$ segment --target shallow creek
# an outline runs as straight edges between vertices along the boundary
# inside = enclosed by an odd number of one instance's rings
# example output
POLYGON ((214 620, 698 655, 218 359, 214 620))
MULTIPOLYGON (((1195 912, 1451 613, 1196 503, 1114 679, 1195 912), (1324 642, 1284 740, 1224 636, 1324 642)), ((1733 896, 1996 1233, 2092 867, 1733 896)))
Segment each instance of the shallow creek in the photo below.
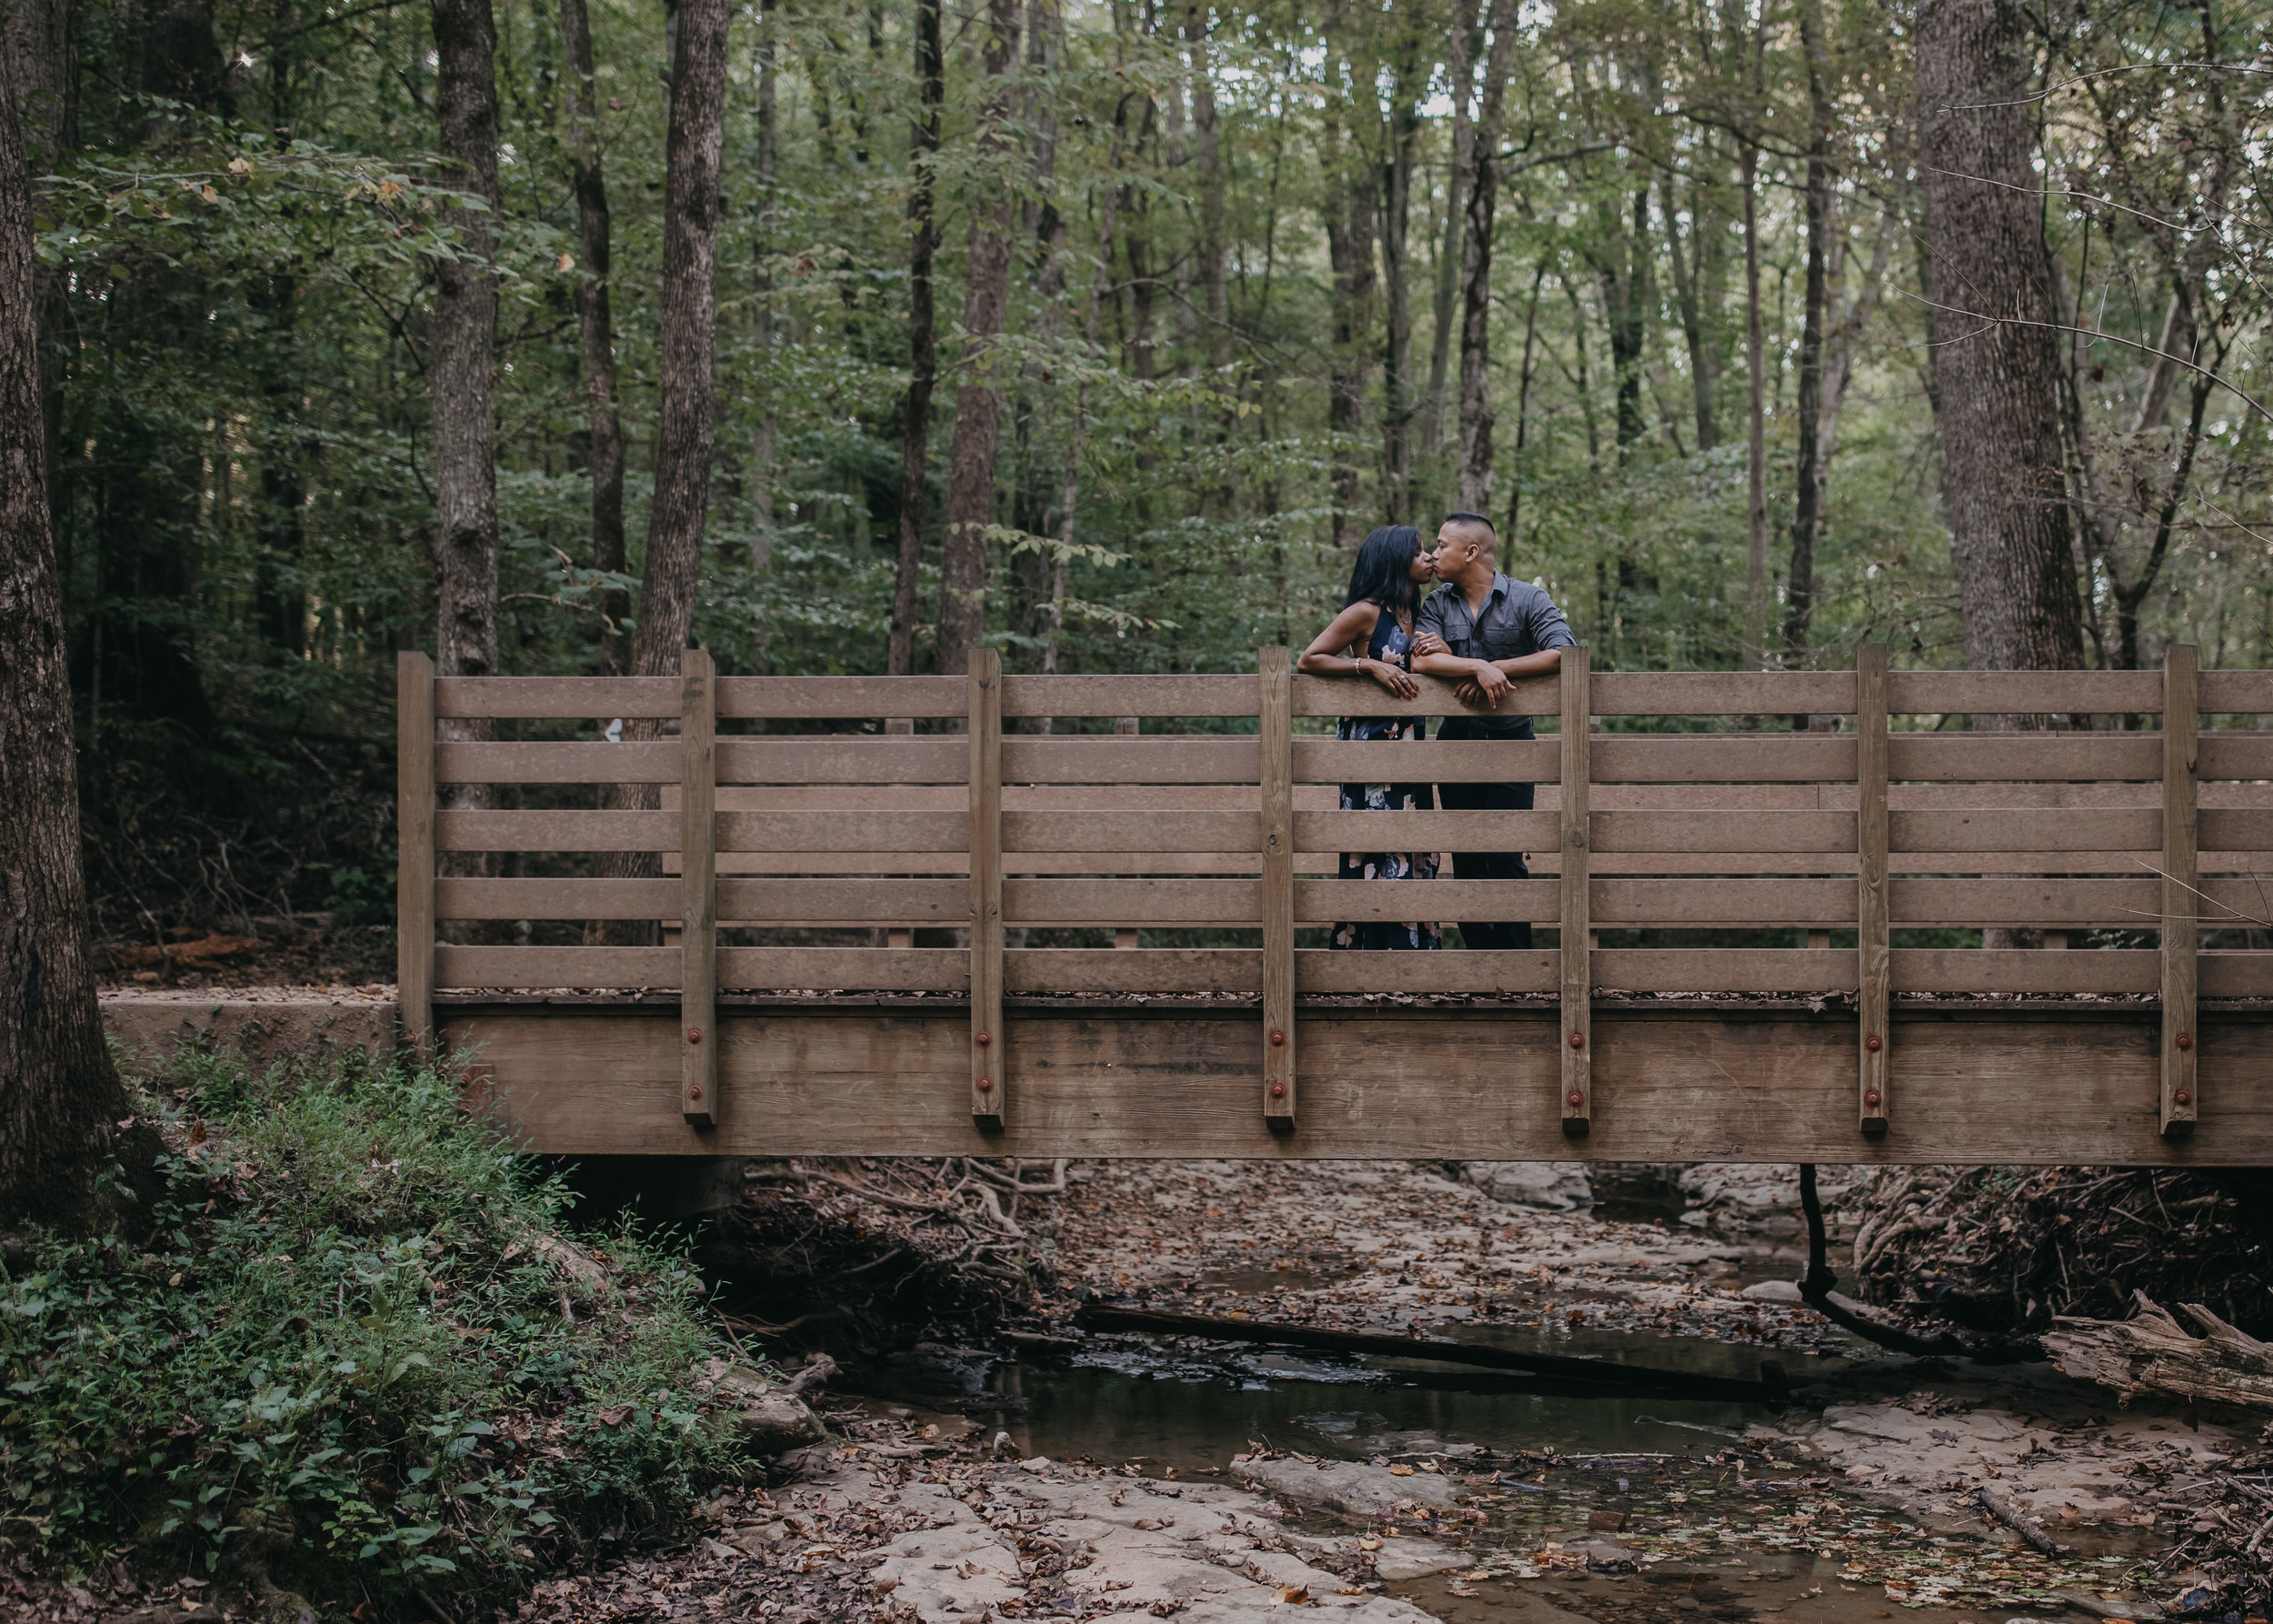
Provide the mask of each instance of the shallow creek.
MULTIPOLYGON (((2015 1547, 1999 1529, 1920 1520, 1854 1491, 1841 1477, 1755 1429, 1776 1429, 1787 1412, 1770 1406, 1686 1398, 1579 1396, 1517 1376, 1450 1377, 1447 1368, 1179 1338, 1099 1335, 1035 1347, 1000 1362, 963 1351, 911 1368, 871 1412, 963 1433, 1003 1458, 1132 1471, 1157 1486, 1238 1486, 1289 1530, 1335 1538, 1377 1553, 1377 1593, 1461 1624, 1598 1624, 1700 1617, 1809 1621, 2158 1615, 2138 1597, 2135 1576, 2156 1543, 2150 1529, 2076 1529, 2051 1558, 2015 1547)), ((1769 1349, 1682 1338, 1476 1328, 1477 1339, 1711 1375, 1754 1377, 1769 1349)), ((1850 1359, 1784 1357, 1802 1384, 1866 1380, 1888 1362, 1860 1348, 1850 1359)))

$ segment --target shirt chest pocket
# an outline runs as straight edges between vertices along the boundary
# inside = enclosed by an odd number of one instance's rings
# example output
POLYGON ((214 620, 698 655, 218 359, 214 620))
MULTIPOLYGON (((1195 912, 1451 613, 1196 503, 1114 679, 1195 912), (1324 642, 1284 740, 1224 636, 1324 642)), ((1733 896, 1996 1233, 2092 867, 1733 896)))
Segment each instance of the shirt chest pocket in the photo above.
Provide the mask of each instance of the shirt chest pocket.
POLYGON ((1476 639, 1481 646, 1485 657, 1496 661, 1517 657, 1526 652, 1523 624, 1515 615, 1488 615, 1478 621, 1476 639))

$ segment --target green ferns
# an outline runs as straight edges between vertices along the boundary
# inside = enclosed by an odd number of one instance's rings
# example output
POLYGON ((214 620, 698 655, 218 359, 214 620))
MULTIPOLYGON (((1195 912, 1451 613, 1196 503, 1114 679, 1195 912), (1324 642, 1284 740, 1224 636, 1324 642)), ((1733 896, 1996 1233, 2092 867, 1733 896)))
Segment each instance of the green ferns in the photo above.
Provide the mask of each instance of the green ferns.
POLYGON ((682 1512, 710 1483, 746 1464, 693 1394, 693 1367, 705 1349, 698 1283, 683 1260, 633 1235, 582 1245, 561 1233, 566 1195, 487 1127, 460 1118, 454 1078, 355 1058, 252 1076, 230 1059, 192 1055, 179 1060, 171 1092, 145 1098, 165 1126, 165 1192, 149 1213, 107 1235, 34 1233, 0 1265, 0 1539, 64 1565, 85 1568, 133 1546, 137 1565, 234 1570, 317 1597, 409 1590, 495 1593, 528 1569, 682 1512))

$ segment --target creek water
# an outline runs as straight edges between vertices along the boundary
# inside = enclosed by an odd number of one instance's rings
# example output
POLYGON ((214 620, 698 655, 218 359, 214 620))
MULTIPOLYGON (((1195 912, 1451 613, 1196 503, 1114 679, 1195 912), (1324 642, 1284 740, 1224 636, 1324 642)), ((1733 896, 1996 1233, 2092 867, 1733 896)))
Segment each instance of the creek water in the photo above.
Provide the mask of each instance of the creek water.
MULTIPOLYGON (((1129 1467, 1157 1479, 1230 1481, 1233 1458, 1257 1449, 1458 1473, 1484 1491, 1482 1527, 1407 1530, 1458 1541, 1467 1568, 1392 1583, 1387 1590, 1453 1624, 1662 1624, 1694 1617, 1811 1624, 1902 1618, 1940 1624, 2043 1617, 2066 1611, 2048 1592, 2059 1579, 2041 1574, 1974 1583, 1971 1595, 1937 1589, 1944 1575, 2012 1572, 2013 1554, 1984 1541, 1935 1534, 1787 1459, 1727 1453, 1751 1424, 1776 1422, 1777 1407, 1713 1399, 1599 1396, 1510 1375, 1186 1338, 1099 1334, 999 1358, 980 1350, 943 1348, 894 1364, 893 1397, 995 1440, 997 1451, 1129 1467), (1592 1571, 1575 1563, 1607 1515, 1621 1523, 1639 1559, 1627 1572, 1592 1571)), ((1700 1339, 1477 1327, 1460 1333, 1477 1341, 1711 1376, 1758 1377, 1763 1355, 1784 1359, 1796 1383, 1819 1381, 1881 1357, 1859 1347, 1853 1360, 1816 1358, 1700 1339)), ((1290 1527, 1336 1520, 1292 1508, 1290 1527)))

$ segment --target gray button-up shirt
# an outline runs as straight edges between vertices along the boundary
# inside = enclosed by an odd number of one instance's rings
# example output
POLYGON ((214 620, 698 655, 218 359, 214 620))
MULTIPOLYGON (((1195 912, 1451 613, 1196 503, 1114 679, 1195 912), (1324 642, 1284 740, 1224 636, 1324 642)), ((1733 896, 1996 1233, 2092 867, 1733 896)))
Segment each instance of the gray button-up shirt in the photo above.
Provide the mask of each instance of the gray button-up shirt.
MULTIPOLYGON (((1415 635, 1432 632, 1442 637, 1449 650, 1459 657, 1499 661, 1575 645, 1576 640, 1565 617, 1542 588, 1495 571, 1490 591, 1480 610, 1473 611, 1460 588, 1448 583, 1438 587, 1421 606, 1416 617, 1415 635)), ((1524 735, 1530 729, 1528 716, 1491 715, 1463 717, 1462 732, 1473 735, 1524 735)))

